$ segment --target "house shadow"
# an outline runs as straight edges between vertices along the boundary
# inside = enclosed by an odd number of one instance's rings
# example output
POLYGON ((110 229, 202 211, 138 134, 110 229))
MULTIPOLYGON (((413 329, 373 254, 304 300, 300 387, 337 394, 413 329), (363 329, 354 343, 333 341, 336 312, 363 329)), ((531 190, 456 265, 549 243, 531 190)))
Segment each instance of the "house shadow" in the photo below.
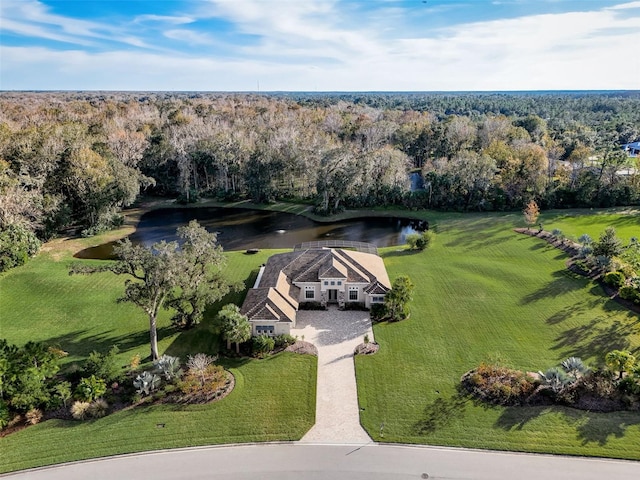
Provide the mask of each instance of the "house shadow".
POLYGON ((413 425, 414 432, 418 435, 429 435, 447 426, 453 421, 464 417, 466 406, 469 400, 463 393, 459 392, 447 398, 439 397, 425 406, 421 419, 413 425))

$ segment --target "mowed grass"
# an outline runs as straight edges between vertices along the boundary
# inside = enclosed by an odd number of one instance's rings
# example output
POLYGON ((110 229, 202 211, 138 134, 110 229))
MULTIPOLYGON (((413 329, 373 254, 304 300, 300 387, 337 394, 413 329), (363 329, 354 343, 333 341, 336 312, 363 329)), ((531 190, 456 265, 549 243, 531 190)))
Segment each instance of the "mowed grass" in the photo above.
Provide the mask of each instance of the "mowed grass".
MULTIPOLYGON (((408 274, 416 285, 411 318, 402 323, 374 325, 375 338, 382 346, 377 355, 355 358, 362 423, 374 440, 459 446, 478 448, 600 456, 640 459, 640 412, 594 413, 559 407, 529 408, 506 408, 475 405, 458 397, 456 388, 462 375, 483 361, 499 360, 508 365, 528 371, 546 370, 570 356, 577 356, 594 365, 601 364, 606 351, 623 348, 640 354, 640 318, 603 295, 602 288, 584 278, 571 274, 565 267, 566 256, 543 241, 513 232, 512 228, 523 225, 521 214, 439 219, 435 244, 426 252, 409 254, 396 247, 382 250, 382 254, 391 279, 402 274, 408 274)), ((562 216, 562 229, 579 237, 588 223, 595 234, 610 225, 623 226, 622 236, 640 233, 638 216, 611 215, 579 217, 562 216)))
POLYGON ((542 213, 539 221, 543 223, 545 230, 550 231, 557 228, 570 238, 577 240, 582 234, 587 233, 596 241, 606 227, 611 226, 615 228, 618 236, 626 245, 631 237, 640 237, 640 209, 629 208, 625 209, 616 208, 599 211, 584 209, 567 211, 557 210, 542 213), (626 212, 621 214, 620 211, 626 212))
POLYGON ((266 359, 227 364, 236 379, 236 386, 230 395, 218 402, 206 405, 181 406, 173 405, 142 407, 118 412, 100 419, 85 422, 50 420, 0 439, 0 473, 32 467, 97 457, 149 450, 226 443, 242 443, 256 441, 297 440, 313 425, 315 414, 316 357, 282 353, 266 359))
MULTIPOLYGON (((80 422, 50 420, 0 439, 0 472, 94 457, 155 449, 208 444, 299 439, 315 423, 316 357, 283 353, 263 360, 221 360, 236 377, 236 389, 220 402, 199 406, 152 406, 117 412, 99 420, 80 422)), ((44 252, 24 266, 0 276, 0 337, 19 345, 31 340, 57 345, 70 354, 63 361, 63 369, 80 364, 92 350, 106 352, 113 344, 120 347, 119 361, 124 367, 137 352, 144 360, 149 354, 148 319, 141 310, 130 304, 116 302, 123 290, 124 278, 108 273, 86 276, 68 276, 68 266, 74 260, 67 251, 44 252)), ((212 321, 221 304, 243 300, 245 291, 230 295, 210 308, 202 324, 187 332, 175 331, 170 325, 170 312, 162 312, 159 321, 159 351, 184 358, 199 352, 216 354, 221 342, 212 321)), ((251 255, 235 252, 228 252, 228 275, 252 287, 260 264, 266 261, 272 251, 251 255)))

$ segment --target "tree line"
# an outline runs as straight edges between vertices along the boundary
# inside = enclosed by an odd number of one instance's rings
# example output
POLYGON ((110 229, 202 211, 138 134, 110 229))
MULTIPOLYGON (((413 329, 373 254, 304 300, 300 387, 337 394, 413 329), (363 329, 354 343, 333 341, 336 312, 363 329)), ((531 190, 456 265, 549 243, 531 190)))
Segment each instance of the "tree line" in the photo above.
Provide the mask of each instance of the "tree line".
POLYGON ((319 213, 331 213, 347 208, 381 205, 464 210, 497 210, 520 209, 533 198, 544 208, 609 206, 638 203, 640 196, 637 162, 624 154, 619 144, 640 139, 640 92, 576 94, 296 94, 286 95, 228 94, 3 92, 0 96, 0 227, 4 232, 11 224, 45 239, 72 227, 88 236, 120 222, 119 210, 131 204, 141 192, 170 196, 189 203, 205 195, 225 199, 248 198, 260 203, 286 199, 313 203, 319 213), (411 192, 408 172, 418 172, 424 180, 425 189, 411 192))

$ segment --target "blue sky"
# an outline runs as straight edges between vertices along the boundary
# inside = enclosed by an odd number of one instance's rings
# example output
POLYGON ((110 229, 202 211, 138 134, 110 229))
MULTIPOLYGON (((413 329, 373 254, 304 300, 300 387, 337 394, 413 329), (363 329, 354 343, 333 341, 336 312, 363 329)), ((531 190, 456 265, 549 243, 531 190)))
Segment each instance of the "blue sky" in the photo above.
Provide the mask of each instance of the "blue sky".
POLYGON ((332 91, 373 91, 603 89, 640 89, 640 1, 606 0, 154 0, 0 0, 0 90, 188 90, 243 91, 263 90, 332 91))

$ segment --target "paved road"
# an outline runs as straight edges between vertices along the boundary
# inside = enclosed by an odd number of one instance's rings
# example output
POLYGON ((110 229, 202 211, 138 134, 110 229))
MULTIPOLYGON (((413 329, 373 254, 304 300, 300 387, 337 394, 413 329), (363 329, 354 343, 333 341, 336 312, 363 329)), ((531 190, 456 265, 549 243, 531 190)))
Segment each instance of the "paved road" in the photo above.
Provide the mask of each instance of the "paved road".
POLYGON ((302 439, 301 442, 322 443, 348 443, 363 444, 371 440, 360 424, 353 353, 356 346, 362 342, 366 333, 373 342, 373 334, 368 311, 340 311, 334 306, 325 311, 298 311, 297 328, 291 330, 291 335, 304 336, 304 340, 314 344, 318 350, 317 391, 316 402, 316 423, 302 439))
POLYGON ((638 480, 640 476, 640 463, 635 462, 479 451, 431 447, 408 447, 371 444, 367 446, 349 445, 312 445, 300 443, 213 447, 165 451, 146 454, 115 457, 24 472, 6 476, 12 480, 94 480, 135 479, 172 480, 184 479, 195 480, 205 479, 262 480, 365 480, 436 479, 459 480, 638 480))

